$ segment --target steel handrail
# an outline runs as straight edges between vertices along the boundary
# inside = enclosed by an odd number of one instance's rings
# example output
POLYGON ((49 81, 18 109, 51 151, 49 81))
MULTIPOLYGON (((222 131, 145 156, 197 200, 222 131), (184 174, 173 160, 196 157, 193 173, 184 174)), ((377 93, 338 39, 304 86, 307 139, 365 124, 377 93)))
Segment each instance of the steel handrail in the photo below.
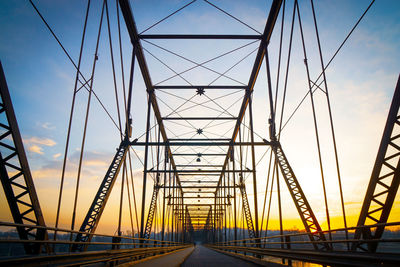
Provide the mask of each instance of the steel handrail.
MULTIPOLYGON (((85 232, 78 231, 67 229, 51 227, 46 226, 46 227, 42 226, 26 224, 20 224, 8 222, 0 221, 0 226, 21 227, 30 227, 38 229, 45 229, 51 231, 64 232, 69 233, 73 233, 80 234, 78 233, 84 234, 85 232)), ((149 239, 136 237, 118 236, 119 237, 123 239, 132 240, 156 242, 160 243, 181 244, 186 244, 184 243, 172 241, 163 241, 155 239, 149 239)), ((93 236, 104 237, 108 237, 112 238, 116 236, 114 235, 102 234, 93 234, 93 236)), ((86 243, 84 242, 80 242, 81 244, 86 243)), ((35 241, 33 240, 28 240, 31 241, 35 241)))
MULTIPOLYGON (((264 237, 252 238, 242 239, 236 240, 232 240, 221 242, 214 243, 212 244, 217 244, 234 243, 250 241, 263 240, 275 238, 277 238, 289 236, 308 236, 308 232, 303 232, 301 233, 296 233, 280 235, 268 236, 264 237)), ((324 233, 346 231, 359 229, 370 228, 381 226, 399 226, 400 222, 393 222, 389 223, 380 223, 371 225, 357 226, 352 227, 342 228, 327 230, 316 232, 314 233, 324 233)), ((358 239, 354 241, 359 241, 358 239)), ((365 241, 364 239, 363 242, 365 241)))

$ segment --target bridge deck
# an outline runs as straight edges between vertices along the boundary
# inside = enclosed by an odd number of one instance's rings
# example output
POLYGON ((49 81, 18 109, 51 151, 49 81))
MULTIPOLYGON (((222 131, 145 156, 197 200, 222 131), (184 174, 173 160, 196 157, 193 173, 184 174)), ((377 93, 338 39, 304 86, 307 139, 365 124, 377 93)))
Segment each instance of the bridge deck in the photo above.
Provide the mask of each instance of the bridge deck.
POLYGON ((191 247, 174 252, 156 256, 144 259, 140 261, 130 262, 118 265, 120 267, 127 267, 131 266, 144 267, 152 267, 156 266, 169 267, 176 267, 181 265, 184 261, 191 253, 194 249, 193 245, 192 247, 191 247))
POLYGON ((226 255, 207 248, 203 246, 197 245, 192 253, 184 262, 181 266, 184 267, 209 267, 216 266, 220 267, 229 266, 229 267, 236 266, 260 266, 249 262, 245 261, 238 258, 232 257, 226 255))

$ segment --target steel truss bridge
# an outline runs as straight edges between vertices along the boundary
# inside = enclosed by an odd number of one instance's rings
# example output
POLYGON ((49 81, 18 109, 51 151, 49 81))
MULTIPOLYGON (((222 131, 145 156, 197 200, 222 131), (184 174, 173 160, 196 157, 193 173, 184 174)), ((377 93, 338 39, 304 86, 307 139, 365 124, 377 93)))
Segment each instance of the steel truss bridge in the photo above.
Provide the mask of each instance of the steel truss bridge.
MULTIPOLYGON (((400 114, 400 82, 397 83, 379 148, 357 224, 353 227, 347 226, 337 149, 325 70, 333 60, 324 63, 313 0, 309 12, 314 25, 320 74, 316 80, 311 80, 307 58, 307 41, 304 37, 300 10, 298 1, 272 1, 264 30, 259 32, 213 3, 203 0, 207 4, 252 30, 257 34, 145 34, 149 30, 197 1, 192 1, 139 34, 129 0, 117 0, 116 7, 118 21, 121 67, 129 69, 129 75, 123 83, 124 104, 117 101, 119 116, 114 122, 120 133, 120 142, 95 196, 82 222, 75 220, 76 194, 71 229, 59 228, 60 210, 71 129, 74 113, 74 104, 78 91, 87 91, 88 98, 77 184, 78 189, 90 102, 100 100, 93 87, 101 29, 105 30, 110 45, 115 91, 117 95, 116 70, 118 49, 112 46, 109 12, 112 1, 88 2, 79 61, 74 62, 34 3, 33 7, 76 68, 76 77, 64 159, 55 227, 46 225, 29 167, 5 77, 2 68, 0 73, 1 107, 0 165, 1 181, 13 221, 0 223, 4 229, 16 229, 19 239, 0 239, 2 244, 18 244, 25 255, 0 258, 1 265, 81 265, 99 263, 114 265, 123 262, 141 260, 149 256, 168 253, 189 247, 198 239, 210 248, 233 255, 260 261, 273 258, 280 259, 280 263, 290 265, 294 261, 311 262, 323 265, 400 266, 400 254, 378 250, 384 244, 398 244, 399 239, 383 237, 385 228, 399 224, 388 220, 400 183, 400 114), (300 184, 285 152, 285 143, 280 141, 280 135, 285 125, 282 119, 284 101, 278 110, 278 88, 283 88, 285 98, 294 27, 298 27, 309 89, 306 95, 311 101, 323 187, 323 197, 329 229, 323 229, 300 184), (247 41, 257 46, 252 52, 253 62, 247 84, 231 76, 229 71, 246 58, 241 59, 223 72, 217 71, 206 65, 250 44, 248 43, 214 58, 198 62, 157 44, 154 40, 181 42, 207 40, 247 41), (344 228, 332 229, 330 225, 314 97, 320 90, 326 99, 337 170, 344 224, 344 228), (258 179, 265 176, 256 172, 258 163, 256 150, 261 148, 267 151, 261 159, 266 162, 265 154, 270 154, 265 200, 269 188, 273 188, 274 179, 278 185, 280 233, 272 235, 268 230, 268 219, 270 208, 264 205, 260 215, 258 179), (100 23, 90 76, 84 76, 81 67, 82 49, 85 39, 89 8, 94 5, 101 5, 100 23), (280 75, 285 78, 280 87, 272 83, 274 79, 270 65, 270 47, 272 32, 280 31, 279 65, 285 66, 281 54, 284 16, 289 16, 291 20, 286 68, 280 75), (96 230, 117 179, 121 179, 121 197, 118 227, 115 235, 98 234, 96 230), (136 126, 131 114, 131 106, 138 104, 133 96, 137 82, 134 78, 135 72, 139 72, 147 93, 147 108, 142 114, 146 118, 145 133, 141 136, 132 136, 136 126), (287 233, 282 227, 282 209, 279 182, 284 183, 304 227, 302 231, 287 233), (145 48, 144 43, 192 64, 186 71, 177 71, 145 48), (144 152, 142 158, 143 169, 141 197, 137 199, 140 209, 137 213, 132 164, 139 150, 144 152), (253 94, 257 79, 265 79, 267 101, 264 110, 253 110, 253 94), (170 70, 174 75, 158 83, 153 83, 151 70, 146 58, 158 61, 170 70), (218 75, 212 82, 192 83, 187 73, 193 69, 204 69, 218 75), (258 135, 254 129, 255 113, 268 111, 269 136, 258 135), (121 223, 123 194, 127 194, 132 231, 130 235, 123 234, 121 223), (120 27, 126 27, 132 52, 127 58, 122 56, 120 27), (162 94, 181 99, 182 103, 163 98, 162 94), (228 95, 240 96, 236 101, 223 99, 228 95), (122 58, 131 60, 125 67, 122 58), (216 83, 218 79, 225 80, 226 84, 216 83), (203 103, 193 100, 202 97, 203 103), (178 80, 182 83, 167 83, 178 80)), ((373 0, 337 51, 341 48, 373 3, 373 0)))

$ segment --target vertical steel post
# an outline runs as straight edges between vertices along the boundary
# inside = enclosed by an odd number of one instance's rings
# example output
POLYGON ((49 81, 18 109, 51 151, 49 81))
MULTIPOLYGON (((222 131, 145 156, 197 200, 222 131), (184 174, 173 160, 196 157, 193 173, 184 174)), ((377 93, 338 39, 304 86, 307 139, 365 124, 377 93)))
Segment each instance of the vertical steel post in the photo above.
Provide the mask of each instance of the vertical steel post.
MULTIPOLYGON (((280 239, 282 243, 281 244, 281 249, 285 248, 284 247, 283 241, 283 229, 282 216, 281 199, 279 177, 279 168, 277 162, 275 158, 275 164, 274 168, 276 172, 277 188, 278 206, 279 217, 280 233, 280 239)), ((282 257, 282 261, 283 265, 285 263, 285 259, 283 258, 282 257)))
MULTIPOLYGON (((237 240, 237 213, 236 215, 237 209, 236 191, 236 179, 235 164, 234 153, 234 149, 233 147, 231 155, 233 174, 232 172, 233 180, 233 187, 234 185, 233 191, 234 209, 234 240, 237 240)), ((235 244, 236 246, 236 241, 235 244)))
POLYGON ((217 213, 216 215, 217 209, 217 192, 216 190, 214 197, 214 210, 213 227, 213 242, 215 243, 217 241, 216 238, 216 217, 217 213))
POLYGON ((250 127, 251 148, 252 158, 252 163, 253 183, 254 199, 254 203, 255 211, 254 209, 255 219, 255 230, 256 238, 260 237, 259 236, 258 217, 258 208, 257 193, 257 189, 256 168, 255 156, 254 137, 253 117, 252 106, 252 95, 250 95, 249 98, 249 107, 250 127))
MULTIPOLYGON (((160 188, 160 177, 161 175, 159 171, 160 167, 160 145, 161 144, 157 145, 157 150, 156 167, 157 171, 156 182, 156 186, 159 188, 157 189, 159 192, 160 188)), ((160 143, 160 136, 161 134, 160 127, 158 127, 158 133, 157 142, 160 143)), ((156 201, 154 213, 156 214, 154 216, 158 215, 157 214, 157 198, 156 196, 156 201)), ((158 239, 156 237, 156 227, 155 228, 154 226, 154 239, 158 239)), ((157 222, 157 220, 156 219, 155 222, 155 227, 157 222)), ((164 178, 165 176, 165 171, 164 173, 164 178)))
POLYGON ((172 193, 172 208, 171 225, 171 241, 176 241, 174 229, 176 232, 175 225, 175 172, 172 177, 172 186, 173 184, 172 193))
POLYGON ((175 225, 175 191, 175 173, 174 173, 172 178, 173 180, 172 185, 173 183, 172 196, 172 208, 171 225, 171 241, 176 241, 174 229, 176 232, 175 225))
POLYGON ((184 226, 184 222, 183 217, 184 219, 183 203, 182 192, 179 193, 180 201, 179 209, 181 221, 180 224, 180 233, 181 235, 180 238, 181 243, 183 239, 184 229, 183 224, 184 226))
POLYGON ((183 194, 182 192, 180 193, 181 197, 181 208, 182 216, 181 214, 182 218, 182 241, 184 244, 185 240, 185 230, 186 232, 185 223, 185 214, 184 207, 183 194))
POLYGON ((123 201, 124 187, 125 179, 126 165, 126 161, 124 160, 123 164, 122 179, 121 184, 120 201, 119 218, 118 223, 118 227, 117 232, 118 236, 120 236, 122 235, 121 228, 122 217, 123 201))
POLYGON ((168 189, 167 210, 168 234, 169 238, 168 239, 169 241, 173 241, 172 234, 173 221, 172 204, 172 194, 171 190, 172 184, 173 174, 171 173, 172 165, 170 161, 168 166, 168 168, 170 172, 168 174, 168 189))
POLYGON ((181 232, 181 225, 180 221, 181 217, 180 210, 181 204, 181 200, 179 191, 177 189, 177 195, 176 212, 176 217, 177 215, 176 224, 176 228, 177 242, 180 242, 181 238, 180 236, 181 232))
POLYGON ((215 197, 216 195, 216 220, 215 218, 216 222, 216 242, 219 242, 220 224, 219 226, 219 213, 220 209, 219 204, 219 190, 217 190, 215 197))
POLYGON ((226 177, 224 173, 223 179, 225 180, 223 180, 224 184, 223 182, 224 188, 224 201, 223 206, 224 204, 224 210, 223 208, 224 212, 224 240, 226 243, 227 239, 227 216, 226 216, 227 214, 226 209, 227 211, 226 200, 227 195, 226 192, 226 177))
MULTIPOLYGON (((228 206, 227 210, 229 210, 230 211, 228 217, 228 238, 230 241, 231 235, 231 226, 232 226, 231 222, 231 218, 230 213, 231 215, 231 209, 230 209, 232 205, 231 202, 231 198, 230 198, 232 195, 230 184, 230 172, 228 172, 227 177, 228 194, 227 195, 228 206)), ((227 164, 227 168, 229 171, 230 167, 230 159, 227 164)))
POLYGON ((219 207, 218 215, 219 231, 219 242, 223 241, 222 240, 222 197, 221 199, 222 195, 222 188, 220 188, 219 193, 218 203, 219 203, 218 207, 219 207))
MULTIPOLYGON (((166 184, 167 180, 166 177, 167 173, 165 171, 164 174, 163 191, 163 200, 162 217, 162 233, 161 240, 164 241, 165 223, 165 207, 166 189, 166 184)), ((166 146, 165 148, 164 155, 164 170, 168 169, 167 168, 168 152, 167 147, 166 146)))
POLYGON ((145 140, 146 144, 145 146, 144 165, 143 178, 142 199, 141 220, 140 237, 143 238, 144 236, 144 227, 145 207, 146 189, 147 175, 148 155, 148 150, 149 146, 148 145, 149 141, 150 123, 151 103, 152 93, 148 93, 148 106, 147 113, 146 134, 145 140))
MULTIPOLYGON (((239 145, 239 155, 240 159, 239 160, 240 164, 239 181, 239 185, 240 187, 243 180, 243 171, 242 173, 243 167, 243 158, 242 149, 242 145, 239 145)), ((242 212, 242 219, 243 225, 242 234, 242 238, 240 239, 245 239, 245 234, 244 230, 245 218, 244 220, 245 215, 244 212, 242 212)), ((242 128, 240 125, 239 130, 239 141, 241 144, 242 140, 242 128)), ((246 242, 247 241, 243 241, 243 245, 245 246, 246 242)), ((242 200, 242 208, 244 203, 242 200)), ((244 209, 243 207, 243 211, 244 211, 244 209)), ((244 255, 246 255, 245 253, 244 255)))

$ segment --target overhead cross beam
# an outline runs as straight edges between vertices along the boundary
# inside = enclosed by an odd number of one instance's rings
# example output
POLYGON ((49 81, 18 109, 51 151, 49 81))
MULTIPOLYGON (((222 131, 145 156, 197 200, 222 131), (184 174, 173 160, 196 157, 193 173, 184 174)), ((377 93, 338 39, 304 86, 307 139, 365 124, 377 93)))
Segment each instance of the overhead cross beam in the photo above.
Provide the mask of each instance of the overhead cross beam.
POLYGON ((262 39, 262 35, 225 35, 217 34, 219 35, 205 34, 168 34, 143 34, 138 36, 141 39, 185 39, 198 40, 215 39, 219 40, 223 39, 228 40, 253 40, 262 39))
POLYGON ((215 141, 211 142, 202 141, 192 142, 188 141, 180 142, 176 141, 170 142, 138 142, 137 141, 130 144, 133 146, 166 146, 169 148, 172 146, 229 146, 229 149, 234 146, 253 146, 251 145, 260 146, 268 146, 271 144, 268 142, 230 142, 232 141, 218 142, 215 141))
POLYGON ((158 86, 153 86, 153 89, 163 89, 161 90, 170 89, 200 89, 198 88, 207 89, 215 89, 219 90, 224 89, 247 89, 247 87, 246 85, 242 86, 244 85, 166 85, 162 86, 160 85, 156 85, 158 86))

